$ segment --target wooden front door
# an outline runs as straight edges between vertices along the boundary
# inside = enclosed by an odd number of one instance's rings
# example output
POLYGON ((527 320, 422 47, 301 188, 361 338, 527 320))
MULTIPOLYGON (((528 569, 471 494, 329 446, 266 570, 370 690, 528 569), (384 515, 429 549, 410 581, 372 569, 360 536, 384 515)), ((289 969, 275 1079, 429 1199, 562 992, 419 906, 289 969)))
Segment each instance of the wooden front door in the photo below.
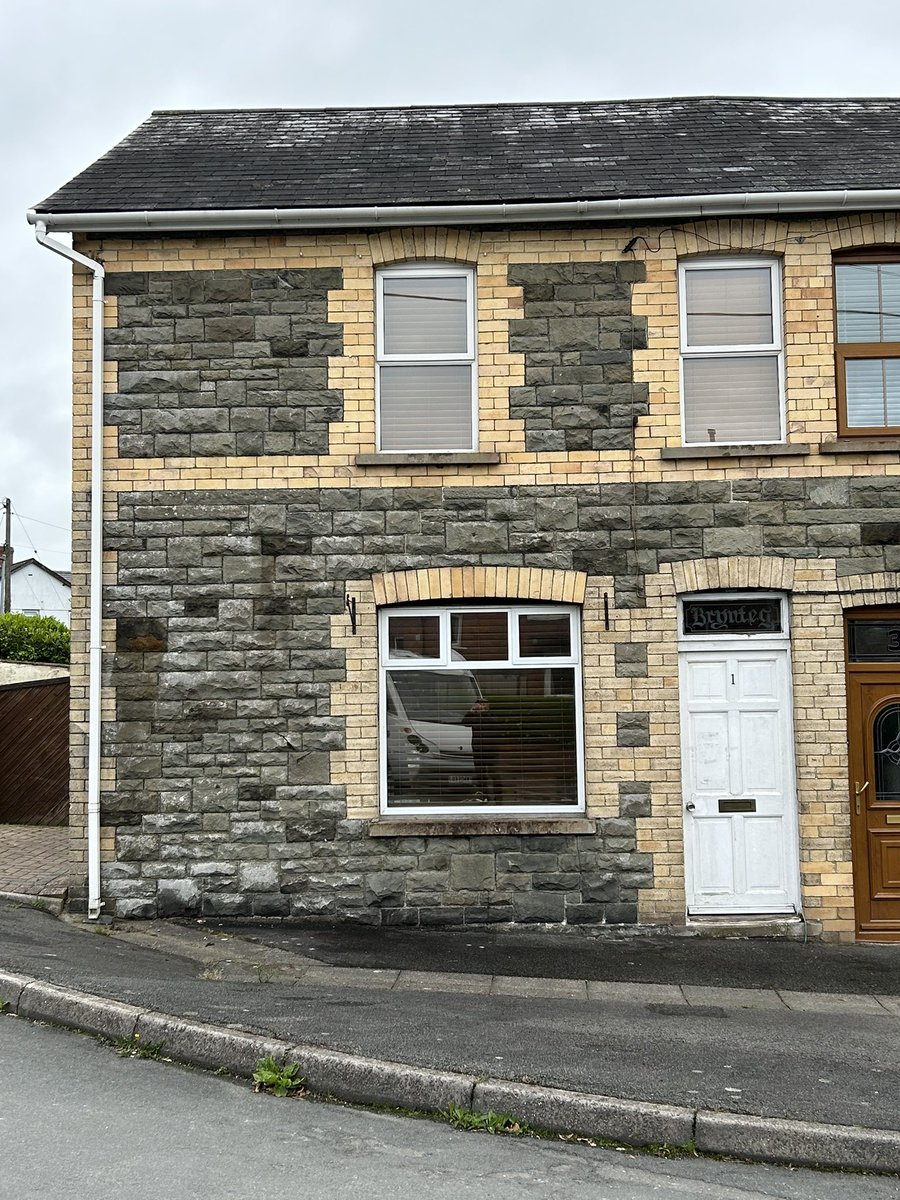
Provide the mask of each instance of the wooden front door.
POLYGON ((850 810, 853 832, 853 884, 856 897, 857 937, 867 941, 900 941, 900 667, 874 667, 862 671, 851 666, 849 673, 848 713, 850 725, 850 810))

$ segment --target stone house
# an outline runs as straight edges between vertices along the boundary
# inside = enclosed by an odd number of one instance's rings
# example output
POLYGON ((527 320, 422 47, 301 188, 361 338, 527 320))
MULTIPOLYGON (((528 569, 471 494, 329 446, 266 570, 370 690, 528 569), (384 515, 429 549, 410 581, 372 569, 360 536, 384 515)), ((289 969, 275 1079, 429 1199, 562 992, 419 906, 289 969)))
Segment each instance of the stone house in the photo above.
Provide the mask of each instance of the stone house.
POLYGON ((28 215, 42 244, 74 260, 73 896, 91 916, 228 915, 415 925, 550 924, 806 928, 827 939, 900 938, 900 100, 694 99, 368 110, 161 112, 28 215), (73 251, 48 235, 71 230, 73 251))

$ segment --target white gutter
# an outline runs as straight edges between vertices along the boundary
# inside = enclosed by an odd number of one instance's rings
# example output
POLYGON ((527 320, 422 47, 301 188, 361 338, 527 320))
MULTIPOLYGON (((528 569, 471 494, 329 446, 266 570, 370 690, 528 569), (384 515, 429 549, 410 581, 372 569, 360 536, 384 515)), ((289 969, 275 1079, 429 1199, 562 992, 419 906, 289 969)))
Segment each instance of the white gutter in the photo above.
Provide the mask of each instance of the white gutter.
POLYGON ((38 218, 35 222, 35 235, 39 244, 92 272, 92 311, 91 430, 91 520, 89 589, 88 756, 87 833, 88 861, 88 919, 97 920, 103 903, 100 894, 100 780, 101 732, 103 477, 103 369, 104 269, 102 264, 47 236, 45 222, 38 218))
POLYGON ((900 209, 900 188, 887 189, 745 193, 601 200, 574 200, 542 203, 379 206, 332 208, 282 208, 137 211, 123 212, 40 213, 31 210, 27 215, 30 223, 43 223, 47 228, 68 231, 124 232, 347 227, 389 227, 423 225, 471 225, 630 220, 687 219, 725 215, 797 213, 900 209))

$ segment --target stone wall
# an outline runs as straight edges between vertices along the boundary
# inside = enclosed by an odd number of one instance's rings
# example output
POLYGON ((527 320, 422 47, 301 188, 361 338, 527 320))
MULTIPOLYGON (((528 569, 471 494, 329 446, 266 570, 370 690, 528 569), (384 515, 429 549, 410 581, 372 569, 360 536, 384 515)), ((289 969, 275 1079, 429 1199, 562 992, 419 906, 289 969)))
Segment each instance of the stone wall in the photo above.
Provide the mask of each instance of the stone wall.
POLYGON ((106 333, 106 357, 117 363, 118 391, 107 397, 107 421, 119 429, 119 454, 130 458, 281 454, 321 454, 328 450, 328 426, 342 415, 342 396, 327 386, 328 357, 340 352, 341 330, 327 321, 327 292, 340 284, 340 273, 334 269, 269 271, 213 270, 198 274, 149 272, 111 274, 107 284, 108 294, 117 298, 117 327, 106 333))
MULTIPOLYGON (((107 614, 115 619, 117 651, 107 678, 116 695, 116 719, 105 728, 108 752, 115 761, 117 787, 103 798, 102 824, 116 829, 116 862, 106 867, 105 894, 120 916, 184 912, 305 917, 328 915, 372 922, 473 923, 492 921, 634 922, 639 890, 653 885, 652 859, 637 851, 635 818, 649 813, 649 785, 623 782, 619 813, 598 819, 595 834, 369 837, 366 821, 348 817, 346 789, 333 781, 332 755, 345 747, 345 724, 332 711, 332 686, 345 680, 345 650, 334 646, 331 631, 351 582, 384 571, 449 566, 552 566, 608 576, 657 573, 664 563, 766 550, 779 557, 818 552, 841 569, 882 569, 897 551, 866 535, 884 527, 886 481, 860 479, 704 483, 516 489, 340 489, 295 491, 122 494, 106 545, 118 557, 117 583, 107 592, 107 614)), ((634 706, 615 714, 617 746, 652 749, 651 712, 634 706)), ((634 637, 616 647, 616 674, 637 684, 647 675, 647 644, 634 637)), ((373 629, 358 631, 372 645, 373 629)), ((626 589, 619 606, 634 602, 626 589)))
POLYGON ((510 323, 510 350, 526 355, 525 386, 511 389, 509 413, 525 422, 527 451, 633 449, 636 418, 647 413, 648 385, 634 382, 633 351, 646 349, 646 319, 632 314, 631 286, 645 278, 644 265, 638 262, 603 263, 581 262, 564 264, 513 264, 508 271, 509 283, 523 287, 524 318, 510 323))

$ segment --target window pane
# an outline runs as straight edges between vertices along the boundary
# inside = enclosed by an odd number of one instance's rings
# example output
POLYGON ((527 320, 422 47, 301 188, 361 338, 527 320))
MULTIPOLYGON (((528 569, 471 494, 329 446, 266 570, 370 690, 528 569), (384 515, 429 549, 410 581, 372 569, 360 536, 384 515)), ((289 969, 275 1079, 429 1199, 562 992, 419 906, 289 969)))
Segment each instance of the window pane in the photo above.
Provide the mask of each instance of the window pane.
POLYGON ((900 425, 900 359, 854 359, 845 361, 846 376, 847 422, 850 427, 879 427, 900 425))
POLYGON ((773 341, 773 323, 771 285, 772 273, 768 268, 758 267, 752 268, 737 267, 714 269, 691 268, 684 273, 687 307, 687 340, 689 346, 744 345, 770 345, 773 341))
POLYGON ((867 342, 900 341, 900 263, 870 264, 837 264, 835 271, 837 306, 838 340, 842 342, 867 342))
POLYGON ((473 443, 472 367, 468 365, 410 365, 406 366, 381 366, 379 375, 380 393, 381 449, 386 450, 471 450, 473 443))
POLYGON ((781 405, 777 356, 686 358, 683 363, 685 434, 687 443, 721 442, 728 443, 778 441, 781 437, 781 405))
POLYGON ((493 661, 509 659, 508 638, 508 616, 506 612, 472 612, 451 613, 451 652, 453 657, 471 661, 493 661))
POLYGON ((880 803, 889 802, 893 803, 900 800, 900 705, 893 704, 883 710, 876 719, 873 732, 875 767, 875 800, 880 803))
POLYGON ((393 693, 394 714, 387 712, 388 806, 468 806, 480 803, 514 807, 578 803, 575 673, 574 668, 506 669, 472 671, 387 671, 389 699, 393 693))
POLYGON ((410 355, 467 354, 467 278, 463 276, 403 277, 386 276, 383 283, 384 352, 393 355, 410 355))
POLYGON ((519 619, 519 655, 525 658, 564 658, 571 656, 571 628, 568 614, 520 614, 519 619))
POLYGON ((438 616, 420 616, 391 616, 388 620, 388 657, 393 658, 415 658, 440 659, 440 622, 438 616))

